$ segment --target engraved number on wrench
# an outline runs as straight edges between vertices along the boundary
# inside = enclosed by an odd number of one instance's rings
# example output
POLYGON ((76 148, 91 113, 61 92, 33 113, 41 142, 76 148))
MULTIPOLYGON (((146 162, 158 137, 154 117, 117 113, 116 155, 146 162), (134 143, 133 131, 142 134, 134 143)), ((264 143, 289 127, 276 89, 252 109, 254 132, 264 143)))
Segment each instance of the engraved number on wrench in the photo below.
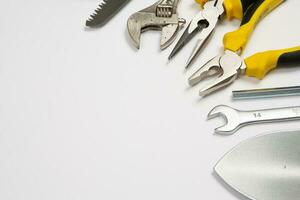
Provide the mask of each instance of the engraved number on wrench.
POLYGON ((242 127, 247 125, 259 123, 275 122, 286 121, 296 120, 300 120, 300 107, 291 107, 279 108, 259 110, 247 111, 242 111, 223 105, 221 105, 216 107, 209 113, 208 118, 212 118, 216 117, 221 116, 225 118, 227 123, 223 126, 216 129, 215 132, 219 134, 232 134, 242 127))

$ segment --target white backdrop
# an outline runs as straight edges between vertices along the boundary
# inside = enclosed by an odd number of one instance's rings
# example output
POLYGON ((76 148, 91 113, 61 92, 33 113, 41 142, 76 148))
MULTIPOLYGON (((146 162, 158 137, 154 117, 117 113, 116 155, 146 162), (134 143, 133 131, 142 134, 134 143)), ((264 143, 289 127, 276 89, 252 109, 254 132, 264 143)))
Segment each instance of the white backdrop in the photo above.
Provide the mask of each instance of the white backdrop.
MULTIPOLYGON (((190 74, 208 59, 222 51, 222 35, 238 27, 238 21, 230 22, 224 21, 218 28, 211 41, 194 66, 187 73, 182 69, 195 43, 191 43, 169 64, 167 58, 174 44, 162 53, 159 49, 160 32, 147 32, 142 35, 141 51, 135 50, 131 44, 126 31, 126 22, 129 15, 153 3, 149 0, 131 2, 103 28, 92 30, 84 28, 85 20, 100 2, 96 0, 54 0, 50 1, 28 0, 10 0, 0 2, 0 45, 0 200, 115 200, 119 199, 128 200, 179 200, 220 199, 224 200, 245 199, 225 186, 213 173, 213 168, 217 161, 229 150, 241 141, 265 132, 300 128, 299 122, 270 124, 245 127, 232 136, 224 137, 213 135, 213 129, 224 122, 216 120, 206 121, 207 113, 217 104, 226 104, 241 109, 254 109, 298 105, 300 97, 279 98, 247 101, 231 101, 231 93, 232 89, 243 89, 299 85, 300 68, 293 68, 274 71, 262 81, 244 77, 231 86, 207 98, 199 99, 198 92, 202 85, 192 88, 188 87, 187 80, 190 74)), ((298 25, 300 1, 290 0, 266 17, 257 27, 244 53, 245 57, 260 51, 294 46, 299 45, 300 29, 298 25)), ((197 5, 192 0, 180 2, 178 12, 189 21, 199 10, 197 5)))

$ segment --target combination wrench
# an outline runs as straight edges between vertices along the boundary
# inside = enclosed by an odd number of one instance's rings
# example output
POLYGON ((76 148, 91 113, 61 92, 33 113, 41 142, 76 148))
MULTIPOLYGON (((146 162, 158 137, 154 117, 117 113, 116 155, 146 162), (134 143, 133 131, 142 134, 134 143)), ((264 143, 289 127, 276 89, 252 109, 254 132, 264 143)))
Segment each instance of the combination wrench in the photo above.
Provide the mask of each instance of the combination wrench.
POLYGON ((215 133, 225 135, 230 135, 234 133, 239 129, 244 126, 252 124, 262 123, 279 122, 285 121, 300 120, 300 107, 290 107, 278 108, 258 110, 246 111, 241 111, 225 105, 219 105, 212 109, 212 110, 208 115, 208 120, 220 116, 224 118, 227 123, 225 125, 215 129, 215 133))

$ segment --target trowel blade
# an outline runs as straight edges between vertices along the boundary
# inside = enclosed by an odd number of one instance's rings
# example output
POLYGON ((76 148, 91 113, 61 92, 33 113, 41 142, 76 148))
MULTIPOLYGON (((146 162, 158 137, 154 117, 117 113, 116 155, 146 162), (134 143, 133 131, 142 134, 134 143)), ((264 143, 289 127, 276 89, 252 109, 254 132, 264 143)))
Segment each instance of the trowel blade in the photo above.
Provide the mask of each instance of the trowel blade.
POLYGON ((288 132, 280 132, 256 137, 245 141, 238 145, 224 156, 215 167, 215 171, 227 184, 240 193, 253 200, 296 200, 300 199, 300 131, 292 131, 288 132))

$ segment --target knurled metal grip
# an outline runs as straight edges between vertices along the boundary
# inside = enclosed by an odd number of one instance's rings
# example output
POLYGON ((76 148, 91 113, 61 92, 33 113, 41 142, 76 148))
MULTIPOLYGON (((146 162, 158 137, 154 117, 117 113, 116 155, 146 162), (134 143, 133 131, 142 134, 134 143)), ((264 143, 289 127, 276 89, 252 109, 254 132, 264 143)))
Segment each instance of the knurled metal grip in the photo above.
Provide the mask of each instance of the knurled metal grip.
POLYGON ((159 17, 167 18, 171 18, 173 14, 175 14, 177 9, 177 5, 179 0, 163 0, 157 5, 156 10, 156 16, 159 17))

